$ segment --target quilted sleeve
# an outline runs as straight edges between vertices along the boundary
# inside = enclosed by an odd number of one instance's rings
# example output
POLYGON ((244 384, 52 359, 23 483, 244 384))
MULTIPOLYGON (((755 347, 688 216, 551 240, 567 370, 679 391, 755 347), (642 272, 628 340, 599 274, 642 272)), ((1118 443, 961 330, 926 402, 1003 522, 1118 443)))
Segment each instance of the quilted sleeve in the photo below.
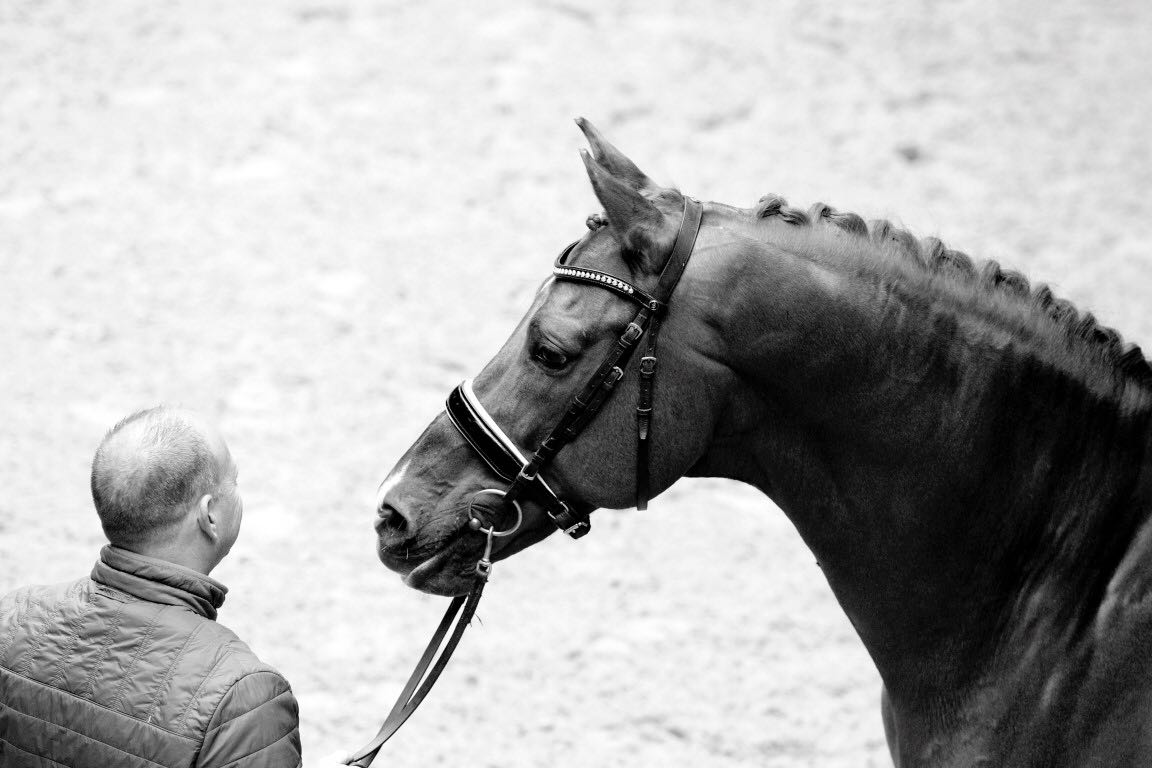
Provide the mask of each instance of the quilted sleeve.
POLYGON ((298 717, 298 705, 286 680, 273 671, 257 671, 241 677, 226 692, 209 724, 196 766, 202 768, 298 768, 302 765, 298 717))

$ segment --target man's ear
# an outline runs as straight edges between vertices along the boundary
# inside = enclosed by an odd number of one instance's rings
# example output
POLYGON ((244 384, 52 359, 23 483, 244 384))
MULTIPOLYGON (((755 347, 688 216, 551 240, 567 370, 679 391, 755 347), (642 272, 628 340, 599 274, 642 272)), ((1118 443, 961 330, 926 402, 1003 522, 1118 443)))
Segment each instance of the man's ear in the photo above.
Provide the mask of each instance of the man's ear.
POLYGON ((219 540, 220 534, 217 523, 218 522, 216 512, 214 506, 215 498, 210 494, 204 494, 196 504, 196 512, 198 525, 204 534, 210 538, 214 543, 219 540))

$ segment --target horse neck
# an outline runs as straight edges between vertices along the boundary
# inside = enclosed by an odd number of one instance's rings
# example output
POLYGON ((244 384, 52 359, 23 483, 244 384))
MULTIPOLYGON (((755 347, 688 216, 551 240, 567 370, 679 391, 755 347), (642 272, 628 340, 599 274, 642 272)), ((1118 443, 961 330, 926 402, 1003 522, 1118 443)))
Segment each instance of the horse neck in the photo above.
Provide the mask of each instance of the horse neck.
POLYGON ((1082 629, 1098 607, 1111 575, 1152 508, 1136 494, 1149 434, 1149 399, 1112 396, 1028 350, 1007 343, 992 319, 889 290, 850 261, 812 261, 813 244, 791 235, 780 242, 734 247, 725 294, 727 363, 741 384, 729 399, 729 418, 692 474, 727 476, 762 489, 786 512, 816 556, 834 592, 868 648, 893 695, 931 697, 978 686, 998 657, 1042 614, 1082 629))

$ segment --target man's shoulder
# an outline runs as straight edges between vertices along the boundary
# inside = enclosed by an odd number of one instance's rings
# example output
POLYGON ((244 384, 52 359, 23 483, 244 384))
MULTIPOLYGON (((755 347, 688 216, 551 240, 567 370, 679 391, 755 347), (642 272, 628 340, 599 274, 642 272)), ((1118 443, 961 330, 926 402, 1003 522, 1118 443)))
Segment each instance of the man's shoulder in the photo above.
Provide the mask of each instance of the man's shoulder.
POLYGON ((265 662, 232 630, 219 622, 166 605, 155 628, 155 644, 152 652, 156 657, 169 659, 172 692, 156 714, 161 721, 180 716, 191 730, 203 732, 212 718, 222 707, 251 709, 282 694, 292 695, 288 681, 277 669, 265 662))
POLYGON ((287 679, 272 666, 262 661, 248 646, 226 627, 216 625, 221 637, 229 637, 228 643, 221 647, 219 663, 214 665, 202 684, 199 699, 185 717, 190 728, 204 737, 201 759, 210 764, 229 764, 243 756, 261 753, 271 765, 300 765, 299 720, 298 705, 287 679))
POLYGON ((69 607, 86 603, 93 584, 88 578, 82 578, 70 582, 30 585, 19 588, 0 596, 0 663, 8 646, 31 626, 68 613, 69 607))
POLYGON ((203 624, 199 629, 199 639, 195 644, 196 648, 209 655, 216 679, 234 681, 246 676, 256 674, 264 674, 283 677, 275 668, 265 662, 234 632, 226 626, 216 621, 203 619, 203 624))
MULTIPOLYGON (((174 665, 174 677, 180 680, 180 688, 192 697, 188 700, 176 692, 157 715, 170 718, 182 710, 185 726, 191 730, 202 733, 241 714, 263 708, 268 704, 278 702, 295 715, 296 704, 288 681, 276 668, 262 660, 234 631, 216 621, 196 616, 195 626, 180 633, 185 638, 180 661, 174 665)), ((185 611, 183 616, 173 618, 183 623, 188 615, 185 611)))
POLYGON ((223 625, 213 623, 211 641, 222 640, 212 664, 205 667, 208 671, 201 685, 201 693, 188 720, 190 725, 195 721, 195 729, 212 738, 206 745, 213 744, 219 749, 222 745, 248 741, 253 737, 245 734, 259 722, 263 730, 276 733, 276 738, 298 739, 298 706, 288 680, 275 668, 261 660, 236 634, 223 625))
POLYGON ((238 677, 258 672, 279 673, 261 660, 245 641, 227 626, 182 607, 144 601, 86 577, 68 582, 24 586, 0 596, 0 625, 27 626, 30 619, 53 617, 58 621, 67 621, 69 608, 76 606, 85 612, 83 618, 90 622, 115 616, 114 622, 121 631, 133 632, 148 639, 153 653, 165 647, 180 646, 187 668, 216 667, 219 674, 238 677))
POLYGON ((92 585, 89 578, 81 578, 75 580, 56 583, 27 585, 8 592, 0 596, 0 614, 39 605, 50 605, 56 602, 76 598, 92 585))

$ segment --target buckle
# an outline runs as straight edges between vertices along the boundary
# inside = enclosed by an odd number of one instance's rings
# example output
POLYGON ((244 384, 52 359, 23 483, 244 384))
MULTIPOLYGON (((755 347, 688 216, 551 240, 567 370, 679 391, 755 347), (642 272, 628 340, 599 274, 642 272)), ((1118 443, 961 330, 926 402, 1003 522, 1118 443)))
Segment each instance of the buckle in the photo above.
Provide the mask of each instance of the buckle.
POLYGON ((630 344, 638 340, 644 334, 644 328, 634 322, 631 322, 624 333, 622 337, 624 341, 630 344))
POLYGON ((475 575, 482 580, 488 580, 491 574, 492 568, 492 562, 485 558, 477 562, 475 569, 475 575))
POLYGON ((652 375, 656 367, 657 362, 657 358, 653 356, 649 356, 643 356, 640 361, 640 373, 647 375, 652 375))
POLYGON ((590 521, 581 521, 564 530, 564 533, 574 539, 578 539, 590 531, 590 521))
POLYGON ((579 519, 575 518, 567 504, 557 499, 560 508, 559 512, 549 508, 545 509, 546 513, 556 526, 563 532, 573 538, 579 538, 590 531, 590 522, 587 518, 579 519))

